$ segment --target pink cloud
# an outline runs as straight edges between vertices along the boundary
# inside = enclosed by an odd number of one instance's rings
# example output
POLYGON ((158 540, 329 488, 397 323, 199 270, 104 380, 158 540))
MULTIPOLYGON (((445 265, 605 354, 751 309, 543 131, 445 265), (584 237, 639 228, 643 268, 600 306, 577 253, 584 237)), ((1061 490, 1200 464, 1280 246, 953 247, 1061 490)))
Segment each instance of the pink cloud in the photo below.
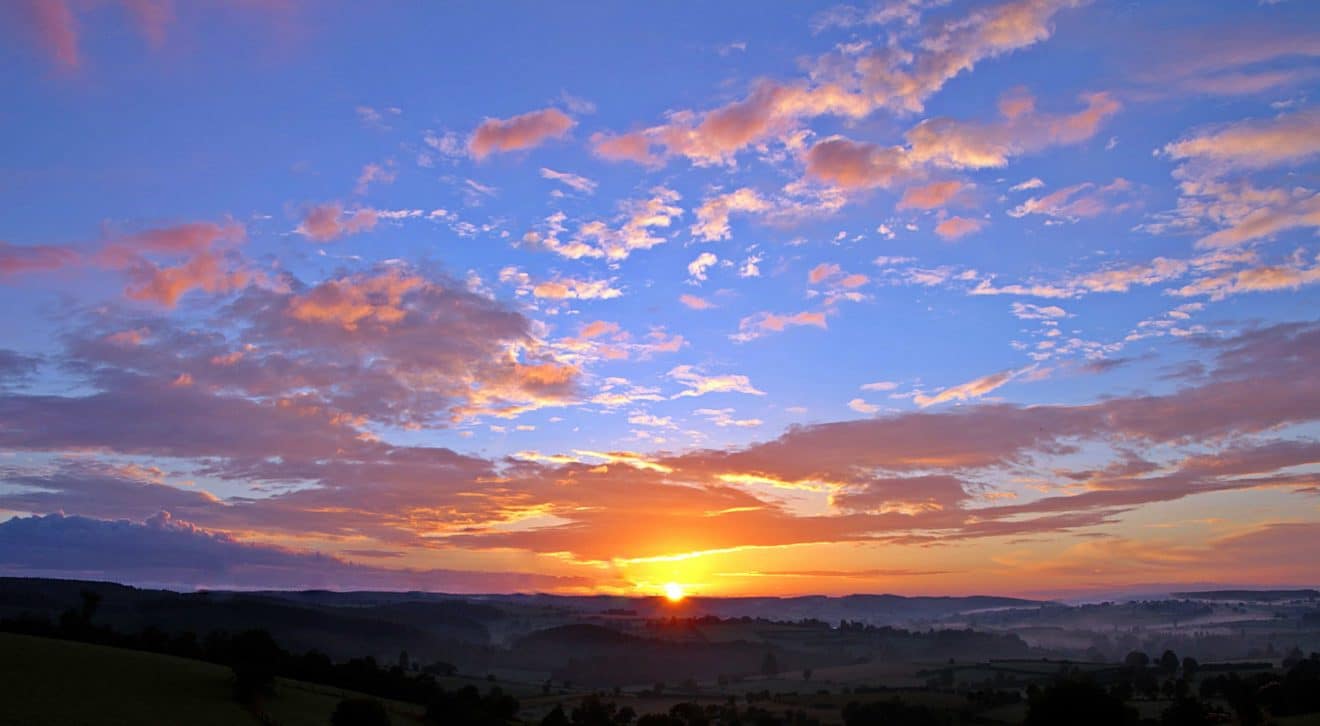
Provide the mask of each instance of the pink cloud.
POLYGON ((551 138, 563 138, 576 123, 572 118, 557 109, 547 108, 504 119, 488 118, 476 128, 469 141, 468 149, 477 160, 483 159, 490 154, 516 151, 533 148, 551 138))
POLYGON ((945 240, 954 240, 976 232, 985 227, 985 222, 981 220, 970 219, 958 216, 954 216, 943 220, 935 227, 935 233, 945 240))
POLYGON ((891 186, 905 177, 909 170, 907 155, 901 147, 880 147, 835 136, 824 140, 812 146, 805 156, 806 172, 808 176, 845 189, 860 189, 891 186))
POLYGON ((681 294, 678 300, 685 306, 694 310, 704 310, 716 307, 714 304, 703 298, 689 294, 681 294))
POLYGON ((53 270, 76 264, 80 256, 70 248, 47 245, 25 246, 12 245, 0 240, 0 277, 7 277, 29 272, 53 270))
POLYGON ((922 186, 907 188, 896 206, 900 209, 931 209, 945 206, 964 189, 965 185, 961 182, 955 180, 951 181, 935 182, 922 186))
POLYGON ((21 19, 27 23, 36 40, 50 55, 54 61, 67 70, 77 70, 81 64, 78 23, 66 0, 18 0, 21 19))
POLYGON ((310 239, 319 242, 327 242, 342 236, 355 234, 373 229, 378 221, 378 213, 372 208, 361 208, 353 210, 345 210, 339 202, 333 202, 312 207, 307 210, 297 231, 310 239))

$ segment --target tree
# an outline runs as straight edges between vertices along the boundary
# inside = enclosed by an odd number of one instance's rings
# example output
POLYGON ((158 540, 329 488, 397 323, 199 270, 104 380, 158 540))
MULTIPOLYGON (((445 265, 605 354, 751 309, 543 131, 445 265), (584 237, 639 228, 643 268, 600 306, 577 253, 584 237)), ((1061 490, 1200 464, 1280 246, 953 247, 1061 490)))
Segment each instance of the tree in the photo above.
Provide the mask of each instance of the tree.
POLYGON ((1183 657, 1182 663, 1183 677, 1189 680, 1195 677, 1195 676, 1199 670, 1199 662, 1194 658, 1190 656, 1183 657))
POLYGON ((348 698, 340 701, 331 717, 331 726, 390 726, 391 721, 385 707, 377 700, 365 698, 348 698))
POLYGON ((1162 671, 1166 673, 1171 674, 1177 671, 1180 662, 1175 653, 1171 650, 1165 650, 1161 656, 1159 662, 1159 666, 1162 671))
POLYGON ((1053 726, 1063 724, 1074 726, 1119 726, 1138 723, 1137 712, 1095 684, 1087 681, 1065 680, 1055 683, 1037 692, 1032 696, 1024 726, 1053 726))
POLYGON ((564 712, 562 705, 556 704, 555 708, 548 713, 540 722, 540 726, 570 726, 571 724, 564 712))
POLYGON ((769 677, 776 676, 779 672, 779 666, 776 658, 773 652, 767 652, 761 664, 761 671, 762 675, 769 677))
POLYGON ((813 674, 813 668, 806 668, 802 670, 803 681, 810 681, 813 674))
POLYGON ((1179 700, 1162 712, 1160 719, 1161 726, 1209 726, 1213 723, 1211 713, 1199 700, 1184 698, 1179 700))
POLYGON ((1137 669, 1142 669, 1148 666, 1150 662, 1149 656, 1144 652, 1135 650, 1128 653, 1124 660, 1124 664, 1130 668, 1137 669))
POLYGON ((276 673, 285 654, 274 641, 268 632, 261 630, 249 630, 232 637, 229 646, 229 662, 234 674, 234 696, 241 703, 252 703, 261 696, 270 694, 273 690, 276 673))

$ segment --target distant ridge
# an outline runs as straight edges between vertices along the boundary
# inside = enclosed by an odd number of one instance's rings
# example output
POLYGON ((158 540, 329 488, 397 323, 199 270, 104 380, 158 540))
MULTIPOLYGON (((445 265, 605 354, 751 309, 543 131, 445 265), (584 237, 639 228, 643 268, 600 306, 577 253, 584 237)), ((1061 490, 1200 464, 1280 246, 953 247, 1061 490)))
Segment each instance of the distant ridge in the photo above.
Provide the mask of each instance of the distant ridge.
POLYGON ((1171 593, 1172 597, 1186 599, 1250 601, 1265 602, 1312 599, 1320 598, 1320 590, 1310 589, 1264 590, 1232 589, 1230 590, 1217 590, 1178 592, 1171 593))

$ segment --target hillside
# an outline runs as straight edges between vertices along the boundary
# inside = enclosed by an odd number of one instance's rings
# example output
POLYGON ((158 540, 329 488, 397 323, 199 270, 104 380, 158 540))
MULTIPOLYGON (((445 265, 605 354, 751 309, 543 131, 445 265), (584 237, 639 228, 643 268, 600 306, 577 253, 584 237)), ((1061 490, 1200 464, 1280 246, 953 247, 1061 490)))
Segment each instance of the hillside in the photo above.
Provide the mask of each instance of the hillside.
MULTIPOLYGON (((96 723, 100 726, 172 726, 182 723, 198 726, 228 726, 260 722, 231 698, 231 671, 226 667, 194 660, 81 643, 0 633, 0 724, 7 726, 61 726, 96 723)), ((280 679, 274 696, 263 705, 268 714, 280 726, 325 726, 340 699, 349 693, 332 688, 280 679)), ((388 707, 397 713, 420 714, 420 708, 391 702, 388 707)))

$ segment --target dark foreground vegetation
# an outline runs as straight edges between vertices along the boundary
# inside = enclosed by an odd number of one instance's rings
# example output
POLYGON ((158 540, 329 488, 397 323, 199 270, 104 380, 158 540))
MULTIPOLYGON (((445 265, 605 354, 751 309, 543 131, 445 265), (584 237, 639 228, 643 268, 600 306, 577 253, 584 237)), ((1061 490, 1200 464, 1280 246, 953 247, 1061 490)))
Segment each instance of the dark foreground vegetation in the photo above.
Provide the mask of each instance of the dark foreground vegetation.
MULTIPOLYGON (((621 607, 593 612, 516 603, 425 599, 428 594, 171 594, 105 585, 27 582, 0 592, 0 724, 226 723, 367 725, 394 724, 538 724, 591 726, 852 725, 1093 724, 1172 726, 1211 724, 1300 726, 1320 723, 1320 657, 1290 644, 1277 651, 1271 639, 1310 644, 1314 601, 1269 601, 1267 625, 1245 619, 1230 621, 1239 639, 1267 639, 1255 660, 1205 663, 1162 647, 1074 660, 1033 646, 1013 632, 979 631, 961 624, 918 630, 846 620, 834 625, 812 618, 781 622, 763 617, 670 616, 641 618, 621 607), (454 648, 457 663, 401 652, 381 657, 414 633, 463 638, 478 658, 454 648), (315 633, 341 628, 334 653, 298 646, 315 633), (345 643, 373 643, 371 654, 344 656, 345 643), (148 710, 115 718, 129 700, 148 710), (184 628, 212 618, 229 627, 184 628), (272 628, 245 627, 269 614, 272 628)), ((1193 603, 1140 604, 1124 609, 1142 618, 1238 617, 1251 607, 1235 600, 1222 608, 1193 603)), ((1194 630, 1179 636, 1131 627, 1121 638, 1147 642, 1196 642, 1194 630)), ((976 619, 1023 618, 1019 611, 977 612, 976 619)), ((1073 609, 1088 618, 1113 616, 1113 607, 1073 609)), ((1036 616, 1059 619, 1053 607, 1036 616)))

